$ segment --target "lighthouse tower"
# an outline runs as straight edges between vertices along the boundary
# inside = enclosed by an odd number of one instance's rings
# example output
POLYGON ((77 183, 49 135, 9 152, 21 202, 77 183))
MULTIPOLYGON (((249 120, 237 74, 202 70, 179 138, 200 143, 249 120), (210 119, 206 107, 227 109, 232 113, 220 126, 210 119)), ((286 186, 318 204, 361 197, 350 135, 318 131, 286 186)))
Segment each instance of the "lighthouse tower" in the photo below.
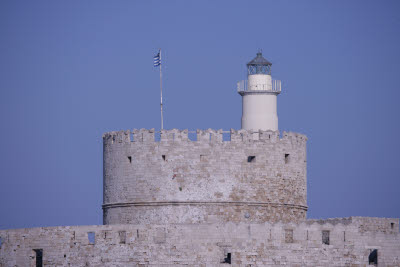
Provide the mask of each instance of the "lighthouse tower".
POLYGON ((281 91, 281 81, 277 80, 272 80, 271 75, 271 69, 272 63, 271 63, 263 57, 261 52, 259 52, 256 57, 247 64, 248 80, 238 82, 238 92, 242 97, 242 111, 241 128, 247 130, 267 130, 278 131, 277 101, 277 96, 281 91))

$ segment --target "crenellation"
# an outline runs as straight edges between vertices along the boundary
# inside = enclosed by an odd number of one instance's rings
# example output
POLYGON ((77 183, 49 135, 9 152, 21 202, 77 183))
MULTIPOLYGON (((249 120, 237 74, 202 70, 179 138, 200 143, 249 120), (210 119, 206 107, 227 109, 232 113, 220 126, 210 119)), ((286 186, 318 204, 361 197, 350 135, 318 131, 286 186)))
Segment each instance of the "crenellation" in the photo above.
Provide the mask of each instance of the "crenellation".
POLYGON ((242 137, 240 133, 238 133, 238 130, 232 129, 230 129, 230 142, 234 143, 241 142, 242 142, 242 137))
POLYGON ((148 143, 155 142, 155 134, 154 136, 155 131, 153 127, 153 129, 145 129, 141 128, 143 129, 135 129, 133 130, 134 138, 135 141, 141 143, 148 143))
POLYGON ((122 131, 117 132, 117 137, 118 143, 129 143, 130 141, 130 132, 129 130, 123 131, 125 130, 120 130, 122 131))
POLYGON ((237 133, 239 136, 240 137, 235 139, 238 140, 243 143, 245 143, 252 142, 253 140, 253 131, 251 131, 240 129, 242 130, 238 130, 237 133))
POLYGON ((282 135, 282 139, 280 139, 284 142, 288 142, 294 147, 299 147, 304 146, 307 140, 307 137, 304 135, 298 133, 290 132, 286 132, 284 131, 282 135))
MULTIPOLYGON (((246 143, 259 142, 269 142, 273 143, 282 142, 290 142, 295 147, 304 146, 307 139, 305 135, 289 132, 283 132, 281 139, 280 136, 279 131, 264 131, 236 130, 232 129, 228 132, 224 132, 222 129, 216 130, 212 129, 202 130, 196 130, 196 140, 192 141, 188 137, 189 130, 170 129, 172 130, 163 130, 159 132, 160 136, 159 141, 164 143, 169 142, 179 142, 184 141, 212 143, 223 143, 223 134, 226 133, 230 135, 224 143, 233 143, 242 142, 246 143)), ((102 138, 105 145, 136 142, 141 143, 148 143, 157 142, 155 135, 156 131, 153 129, 145 129, 137 129, 122 131, 114 131, 103 134, 102 138)))
POLYGON ((182 130, 176 129, 171 130, 174 131, 174 141, 177 142, 185 142, 189 141, 188 136, 188 130, 186 129, 182 130))
POLYGON ((197 135, 197 141, 200 142, 208 142, 206 143, 210 142, 211 138, 211 133, 207 130, 201 130, 199 129, 196 131, 197 135))
POLYGON ((174 141, 175 133, 173 131, 169 130, 161 130, 160 141, 164 143, 165 142, 172 142, 174 141))
POLYGON ((264 131, 260 130, 259 133, 259 140, 262 141, 278 142, 279 140, 279 131, 264 131))
POLYGON ((210 133, 210 141, 213 143, 219 143, 223 142, 223 130, 221 129, 217 130, 209 129, 208 130, 210 133))

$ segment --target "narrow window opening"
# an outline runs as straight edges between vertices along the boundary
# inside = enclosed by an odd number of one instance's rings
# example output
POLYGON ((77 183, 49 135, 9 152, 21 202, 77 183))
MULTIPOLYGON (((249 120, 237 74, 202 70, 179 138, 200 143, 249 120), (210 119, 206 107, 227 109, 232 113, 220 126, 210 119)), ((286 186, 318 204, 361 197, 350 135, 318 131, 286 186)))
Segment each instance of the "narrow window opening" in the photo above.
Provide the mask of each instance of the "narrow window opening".
POLYGON ((328 245, 330 244, 330 237, 329 239, 330 231, 328 230, 323 230, 322 233, 322 243, 328 245))
POLYGON ((247 161, 248 163, 252 163, 255 162, 256 158, 256 156, 248 156, 248 160, 247 161))
POLYGON ((119 231, 120 244, 125 244, 126 242, 126 231, 119 231))
POLYGON ((95 244, 95 233, 93 232, 88 232, 88 238, 89 244, 95 244))
POLYGON ((137 228, 137 238, 139 238, 139 230, 137 228))
POLYGON ((309 240, 308 230, 307 229, 306 236, 306 240, 309 240))
POLYGON ((115 136, 114 135, 112 138, 112 145, 116 140, 115 136))
POLYGON ((293 243, 293 229, 285 229, 285 243, 293 243))
POLYGON ((391 229, 394 229, 394 223, 391 223, 391 229))
POLYGON ((132 163, 132 157, 130 156, 128 156, 128 159, 129 163, 132 163))
POLYGON ((288 164, 290 161, 290 154, 285 154, 285 164, 288 164))
POLYGON ((231 253, 227 253, 225 258, 224 259, 222 263, 226 263, 231 264, 231 253))
POLYGON ((164 161, 166 161, 166 155, 162 155, 163 162, 164 161))
POLYGON ((369 262, 369 265, 373 265, 377 266, 378 262, 378 251, 379 250, 375 249, 371 251, 368 258, 369 262))
POLYGON ((36 263, 35 263, 36 265, 34 266, 39 267, 43 267, 43 249, 34 249, 35 255, 35 259, 36 263))
POLYGON ((344 230, 343 235, 343 240, 345 243, 346 239, 346 232, 344 230))
POLYGON ((66 258, 66 254, 64 254, 64 258, 66 258))

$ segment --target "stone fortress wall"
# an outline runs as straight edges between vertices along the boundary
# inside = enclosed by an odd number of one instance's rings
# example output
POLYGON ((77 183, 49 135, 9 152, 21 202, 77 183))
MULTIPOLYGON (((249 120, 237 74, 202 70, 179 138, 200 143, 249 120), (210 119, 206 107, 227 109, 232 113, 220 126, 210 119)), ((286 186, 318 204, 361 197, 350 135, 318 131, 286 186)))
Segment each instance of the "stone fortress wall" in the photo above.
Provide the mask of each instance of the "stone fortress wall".
POLYGON ((106 133, 103 137, 104 147, 104 224, 183 223, 203 223, 234 222, 259 223, 267 222, 299 222, 306 219, 307 204, 306 195, 306 137, 300 134, 284 132, 280 139, 279 132, 265 131, 253 132, 242 130, 229 132, 230 141, 223 141, 223 130, 197 130, 196 142, 189 140, 187 130, 167 130, 161 131, 160 141, 155 141, 154 130, 137 130, 106 133))
POLYGON ((400 266, 400 248, 399 219, 393 219, 356 217, 321 220, 309 220, 298 223, 238 223, 190 224, 161 224, 82 226, 53 227, 7 230, 0 230, 0 266, 35 266, 37 258, 35 250, 42 249, 43 266, 98 266, 196 266, 200 267, 231 266, 251 267, 260 266, 369 266, 368 255, 376 248, 378 256, 378 266, 400 266), (230 258, 230 263, 225 261, 230 258))
POLYGON ((177 130, 161 131, 160 141, 155 141, 155 130, 139 130, 112 132, 104 135, 104 226, 74 226, 0 230, 0 267, 17 266, 175 266, 196 266, 201 267, 228 266, 252 267, 257 266, 368 266, 371 253, 377 252, 378 266, 400 266, 400 246, 399 219, 356 217, 321 220, 306 220, 306 137, 300 134, 284 132, 280 138, 278 132, 265 131, 255 132, 230 130, 230 141, 223 141, 221 130, 197 130, 196 141, 189 140, 187 130, 177 130))

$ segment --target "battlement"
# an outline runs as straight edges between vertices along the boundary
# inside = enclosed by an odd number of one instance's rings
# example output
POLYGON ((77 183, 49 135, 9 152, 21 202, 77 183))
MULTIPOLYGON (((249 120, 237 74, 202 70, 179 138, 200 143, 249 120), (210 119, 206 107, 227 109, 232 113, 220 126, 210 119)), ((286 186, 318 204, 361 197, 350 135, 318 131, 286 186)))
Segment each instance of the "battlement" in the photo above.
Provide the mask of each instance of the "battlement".
POLYGON ((208 143, 237 142, 285 142, 289 141, 293 143, 303 144, 307 141, 307 137, 302 134, 291 132, 284 132, 280 135, 279 131, 262 131, 236 130, 232 129, 229 131, 223 131, 222 129, 216 130, 212 129, 191 131, 187 129, 182 130, 176 129, 156 131, 153 129, 132 129, 134 130, 114 131, 103 134, 103 140, 105 144, 140 142, 144 143, 159 142, 204 142, 208 143), (196 134, 194 140, 189 138, 189 134, 196 134))

